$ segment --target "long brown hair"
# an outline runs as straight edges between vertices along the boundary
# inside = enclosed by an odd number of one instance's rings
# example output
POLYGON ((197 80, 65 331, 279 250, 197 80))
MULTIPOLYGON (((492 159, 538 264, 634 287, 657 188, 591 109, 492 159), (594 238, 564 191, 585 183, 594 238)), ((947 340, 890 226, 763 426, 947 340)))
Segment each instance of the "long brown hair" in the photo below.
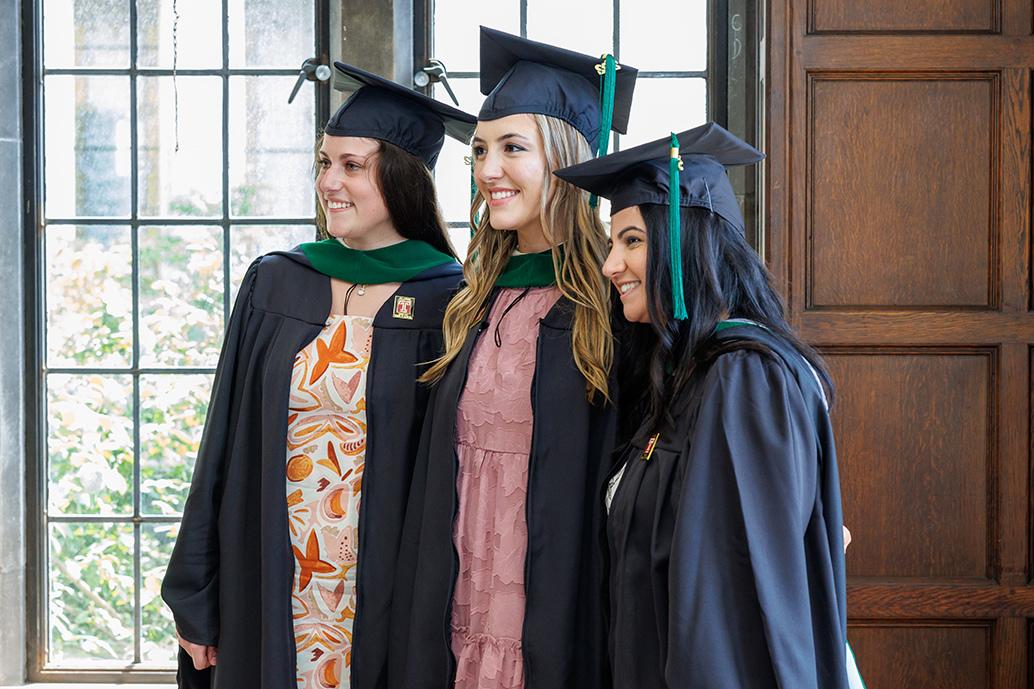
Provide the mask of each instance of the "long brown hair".
MULTIPOLYGON (((457 259, 438 204, 433 176, 421 160, 414 155, 386 141, 375 139, 379 147, 372 155, 377 187, 384 201, 394 228, 406 239, 422 240, 441 252, 457 259)), ((326 218, 321 204, 317 203, 317 240, 331 238, 326 228, 326 218)), ((316 185, 320 169, 321 150, 326 134, 321 134, 316 140, 313 179, 316 185)))
MULTIPOLYGON (((543 142, 543 151, 548 162, 542 183, 540 217, 544 235, 550 245, 560 291, 574 306, 572 345, 575 364, 586 380, 587 398, 593 400, 597 392, 609 401, 608 381, 613 355, 608 286, 602 277, 602 265, 606 255, 606 236, 597 212, 589 207, 589 193, 552 176, 552 170, 590 160, 593 155, 584 137, 566 122, 549 116, 532 115, 543 142)), ((445 352, 420 380, 437 382, 460 352, 469 329, 474 326, 509 258, 517 247, 517 236, 515 231, 498 231, 491 227, 490 211, 480 194, 476 194, 471 206, 471 224, 475 231, 464 264, 465 287, 449 302, 444 318, 445 352)))

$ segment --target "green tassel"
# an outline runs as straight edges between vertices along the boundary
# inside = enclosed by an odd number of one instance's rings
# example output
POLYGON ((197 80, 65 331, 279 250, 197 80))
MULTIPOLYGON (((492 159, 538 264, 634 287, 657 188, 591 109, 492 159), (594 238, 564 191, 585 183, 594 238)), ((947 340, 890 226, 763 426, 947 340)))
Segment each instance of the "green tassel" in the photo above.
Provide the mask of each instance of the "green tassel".
POLYGON ((606 155, 608 151, 613 118, 617 68, 615 58, 608 54, 603 56, 604 64, 604 73, 601 77, 601 117, 598 152, 598 158, 606 155))
MULTIPOLYGON (((601 115, 597 157, 601 157, 607 154, 609 147, 613 116, 617 66, 614 57, 609 54, 602 56, 601 93, 601 101, 600 105, 601 115)), ((593 194, 590 198, 590 206, 595 209, 598 204, 598 198, 593 194)))
POLYGON ((669 232, 674 318, 678 320, 686 320, 688 316, 684 297, 680 237, 680 211, 679 144, 676 134, 671 133, 671 156, 669 160, 669 232))

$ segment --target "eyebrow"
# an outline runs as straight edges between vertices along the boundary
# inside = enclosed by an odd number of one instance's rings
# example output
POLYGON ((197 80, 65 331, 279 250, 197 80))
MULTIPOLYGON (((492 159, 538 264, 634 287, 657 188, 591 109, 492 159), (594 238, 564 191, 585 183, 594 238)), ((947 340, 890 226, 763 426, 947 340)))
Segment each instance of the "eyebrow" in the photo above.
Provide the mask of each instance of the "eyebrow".
MULTIPOLYGON (((365 162, 369 156, 361 156, 357 154, 348 152, 342 154, 337 158, 340 160, 355 159, 360 161, 365 162)), ((321 158, 331 159, 333 157, 321 149, 319 152, 321 158)))
MULTIPOLYGON (((513 133, 508 133, 496 138, 496 142, 501 142, 508 139, 512 138, 519 139, 526 142, 531 142, 531 139, 523 135, 517 133, 511 132, 513 133)), ((475 136, 472 141, 473 142, 485 143, 485 140, 479 137, 475 136)))
POLYGON ((622 238, 629 232, 634 230, 646 234, 644 229, 634 225, 631 225, 624 228, 618 232, 618 239, 622 238))

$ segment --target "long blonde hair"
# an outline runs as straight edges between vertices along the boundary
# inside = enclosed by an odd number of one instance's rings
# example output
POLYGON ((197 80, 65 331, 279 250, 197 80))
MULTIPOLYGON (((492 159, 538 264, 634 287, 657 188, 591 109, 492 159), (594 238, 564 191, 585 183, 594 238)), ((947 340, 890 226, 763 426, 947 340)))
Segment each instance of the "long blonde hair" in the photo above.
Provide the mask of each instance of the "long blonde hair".
MULTIPOLYGON (((613 343, 610 326, 609 291, 602 274, 602 266, 606 256, 606 236, 597 212, 589 207, 589 193, 553 176, 552 170, 590 160, 593 155, 585 138, 566 122, 549 116, 532 115, 543 142, 543 151, 548 162, 542 183, 540 218, 545 237, 550 245, 560 293, 574 304, 573 345, 574 362, 586 380, 587 398, 592 402, 597 392, 609 401, 608 380, 613 357, 613 343)), ((462 349, 468 330, 477 324, 497 280, 517 246, 517 232, 495 230, 490 225, 490 212, 481 195, 476 194, 471 206, 471 226, 476 228, 463 268, 466 285, 449 303, 444 318, 445 354, 434 363, 420 380, 437 382, 462 349)))

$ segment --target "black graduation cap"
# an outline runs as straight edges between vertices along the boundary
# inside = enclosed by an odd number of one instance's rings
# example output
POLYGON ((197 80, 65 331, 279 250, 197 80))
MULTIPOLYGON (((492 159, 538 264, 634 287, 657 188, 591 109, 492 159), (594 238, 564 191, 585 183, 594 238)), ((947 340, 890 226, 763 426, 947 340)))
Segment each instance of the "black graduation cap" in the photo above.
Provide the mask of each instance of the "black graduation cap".
POLYGON ((673 316, 682 321, 688 317, 683 290, 679 213, 677 207, 702 207, 716 213, 742 232, 745 228, 741 212, 725 168, 751 164, 761 161, 765 156, 715 123, 710 123, 629 149, 555 171, 557 176, 574 185, 611 200, 612 213, 637 205, 647 203, 669 206, 669 225, 673 296, 673 316))
MULTIPOLYGON (((681 164, 679 173, 679 205, 685 207, 695 206, 709 209, 721 216, 742 232, 744 225, 739 205, 726 172, 726 168, 753 164, 764 159, 764 155, 717 124, 712 122, 677 134, 681 164)), ((556 171, 557 176, 574 185, 611 200, 612 214, 633 205, 647 203, 668 205, 670 195, 670 177, 669 164, 672 149, 671 136, 556 171)))
POLYGON ((467 145, 477 124, 474 116, 391 81, 352 66, 336 62, 332 85, 335 90, 353 93, 338 109, 328 122, 325 131, 328 135, 366 137, 387 141, 420 158, 432 170, 447 134, 467 145))
MULTIPOLYGON (((605 59, 582 54, 481 26, 480 39, 480 91, 487 97, 478 116, 479 120, 492 120, 519 113, 550 115, 565 121, 583 134, 594 151, 598 148, 598 141, 601 125, 601 94, 604 90, 605 59)), ((626 133, 634 86, 638 70, 620 63, 615 74, 611 130, 626 133)))

